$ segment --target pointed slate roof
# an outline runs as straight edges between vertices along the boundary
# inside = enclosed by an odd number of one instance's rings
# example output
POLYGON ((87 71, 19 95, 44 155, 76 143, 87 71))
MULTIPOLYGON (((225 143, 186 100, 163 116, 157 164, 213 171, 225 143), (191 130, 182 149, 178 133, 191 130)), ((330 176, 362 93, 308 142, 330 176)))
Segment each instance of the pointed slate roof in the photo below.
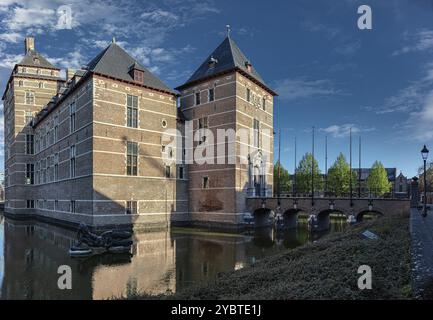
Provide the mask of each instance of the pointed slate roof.
POLYGON ((51 63, 40 54, 34 50, 29 50, 24 57, 17 65, 21 66, 36 67, 60 70, 60 69, 51 64, 51 63))
POLYGON ((162 82, 162 81, 152 74, 149 70, 145 68, 133 58, 123 49, 114 42, 113 42, 91 61, 87 65, 89 71, 109 76, 118 79, 130 82, 134 82, 133 78, 129 73, 131 66, 135 66, 138 69, 144 71, 144 81, 143 85, 150 88, 174 94, 176 93, 162 82))
POLYGON ((230 71, 236 70, 260 84, 272 93, 276 95, 276 94, 266 83, 253 66, 249 72, 247 66, 250 62, 230 36, 227 36, 224 40, 207 58, 189 79, 182 85, 176 88, 177 90, 181 90, 186 87, 193 84, 208 78, 214 77, 230 71), (210 67, 209 62, 214 61, 216 62, 213 67, 210 67))

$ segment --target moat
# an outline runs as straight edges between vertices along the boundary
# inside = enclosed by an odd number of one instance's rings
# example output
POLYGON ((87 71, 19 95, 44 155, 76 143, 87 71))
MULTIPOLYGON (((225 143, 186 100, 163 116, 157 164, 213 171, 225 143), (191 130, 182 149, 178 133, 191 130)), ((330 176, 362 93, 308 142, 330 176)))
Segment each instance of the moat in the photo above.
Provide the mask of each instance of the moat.
POLYGON ((168 231, 134 233, 133 255, 103 255, 80 260, 69 258, 68 249, 75 240, 75 232, 40 222, 26 222, 7 219, 0 215, 0 299, 104 299, 142 292, 157 294, 172 292, 178 292, 191 285, 204 283, 213 279, 220 273, 239 269, 252 264, 264 257, 286 250, 294 248, 318 239, 327 233, 341 231, 346 225, 344 219, 333 219, 330 232, 310 234, 303 224, 296 230, 277 231, 270 229, 260 229, 240 234, 216 232, 189 228, 174 228, 168 231), (60 265, 69 265, 72 269, 72 290, 59 290, 57 286, 58 275, 57 270, 60 265))

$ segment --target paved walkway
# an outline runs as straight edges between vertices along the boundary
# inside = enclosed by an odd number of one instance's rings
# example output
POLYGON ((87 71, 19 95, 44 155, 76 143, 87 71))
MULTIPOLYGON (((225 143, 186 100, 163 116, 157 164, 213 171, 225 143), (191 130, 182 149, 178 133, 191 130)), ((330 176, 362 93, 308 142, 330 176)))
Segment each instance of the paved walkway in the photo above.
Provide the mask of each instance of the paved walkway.
POLYGON ((432 293, 426 293, 424 287, 428 282, 433 282, 433 208, 431 208, 426 218, 422 217, 421 212, 416 209, 411 209, 411 222, 410 226, 412 241, 412 284, 415 297, 419 299, 423 298, 425 294, 429 295, 432 293))

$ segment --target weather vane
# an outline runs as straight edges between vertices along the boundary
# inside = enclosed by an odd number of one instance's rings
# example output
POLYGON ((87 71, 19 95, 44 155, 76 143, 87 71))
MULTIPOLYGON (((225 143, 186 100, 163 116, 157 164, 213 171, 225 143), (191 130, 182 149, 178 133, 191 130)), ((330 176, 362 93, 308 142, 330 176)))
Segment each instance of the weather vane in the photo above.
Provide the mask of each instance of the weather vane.
POLYGON ((227 35, 229 38, 231 30, 231 26, 230 25, 226 25, 227 35))

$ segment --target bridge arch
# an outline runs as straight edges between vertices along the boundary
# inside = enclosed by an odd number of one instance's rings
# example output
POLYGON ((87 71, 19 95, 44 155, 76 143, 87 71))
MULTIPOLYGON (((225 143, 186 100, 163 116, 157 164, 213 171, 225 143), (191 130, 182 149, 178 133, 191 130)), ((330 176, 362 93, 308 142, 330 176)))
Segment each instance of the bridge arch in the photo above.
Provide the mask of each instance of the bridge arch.
POLYGON ((331 221, 330 214, 333 213, 338 213, 347 217, 350 214, 344 209, 339 207, 335 207, 331 209, 330 207, 325 207, 327 208, 321 208, 317 210, 317 231, 322 231, 327 230, 329 229, 331 225, 331 221))
POLYGON ((364 215, 369 214, 378 217, 384 216, 384 212, 382 209, 373 207, 371 210, 367 207, 365 207, 358 211, 355 216, 356 217, 356 221, 359 222, 363 221, 364 215))
POLYGON ((293 229, 297 228, 298 224, 298 214, 301 212, 308 212, 306 209, 302 208, 289 208, 284 211, 282 216, 283 218, 283 224, 285 229, 293 229))
POLYGON ((258 208, 253 211, 253 215, 254 219, 255 227, 266 227, 270 226, 270 221, 274 214, 274 211, 271 209, 266 207, 264 208, 258 208))

